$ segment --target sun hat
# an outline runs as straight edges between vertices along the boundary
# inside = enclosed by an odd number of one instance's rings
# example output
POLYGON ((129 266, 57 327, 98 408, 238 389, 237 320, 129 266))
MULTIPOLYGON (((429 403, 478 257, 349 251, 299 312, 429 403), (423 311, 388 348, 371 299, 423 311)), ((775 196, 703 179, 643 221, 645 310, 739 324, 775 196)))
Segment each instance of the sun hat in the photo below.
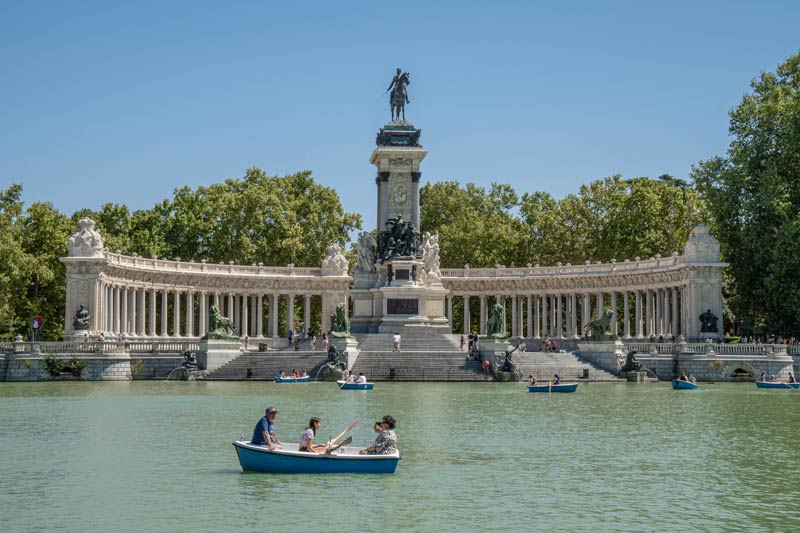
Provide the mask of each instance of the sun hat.
POLYGON ((277 413, 278 411, 276 407, 272 406, 271 406, 266 409, 266 413, 277 413))

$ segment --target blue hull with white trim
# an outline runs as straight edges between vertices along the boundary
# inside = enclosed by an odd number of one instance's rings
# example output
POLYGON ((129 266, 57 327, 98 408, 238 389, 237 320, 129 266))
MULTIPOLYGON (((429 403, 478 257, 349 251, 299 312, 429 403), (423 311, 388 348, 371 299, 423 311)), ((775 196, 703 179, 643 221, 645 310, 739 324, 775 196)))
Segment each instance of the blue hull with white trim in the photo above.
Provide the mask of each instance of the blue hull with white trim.
POLYGON ((279 376, 275 378, 275 383, 305 383, 309 382, 310 376, 298 377, 281 377, 279 376))
POLYGON ((680 390, 698 390, 698 385, 691 382, 673 379, 672 384, 673 389, 680 390))
POLYGON ((800 383, 775 382, 763 381, 756 381, 757 388, 774 389, 782 389, 786 390, 795 389, 800 389, 800 383))
POLYGON ((373 390, 374 384, 372 383, 361 384, 353 383, 347 383, 341 380, 336 382, 341 390, 373 390))
POLYGON ((565 384, 551 385, 546 384, 540 385, 528 386, 528 392, 534 392, 540 393, 555 392, 562 393, 575 392, 577 388, 578 384, 576 383, 563 383, 565 384))
POLYGON ((400 458, 399 451, 389 455, 359 455, 360 447, 342 447, 329 454, 320 453, 300 452, 297 444, 285 444, 283 449, 270 450, 267 446, 252 445, 245 441, 237 441, 232 443, 236 450, 242 470, 269 473, 308 473, 313 474, 342 473, 390 474, 395 472, 400 458))

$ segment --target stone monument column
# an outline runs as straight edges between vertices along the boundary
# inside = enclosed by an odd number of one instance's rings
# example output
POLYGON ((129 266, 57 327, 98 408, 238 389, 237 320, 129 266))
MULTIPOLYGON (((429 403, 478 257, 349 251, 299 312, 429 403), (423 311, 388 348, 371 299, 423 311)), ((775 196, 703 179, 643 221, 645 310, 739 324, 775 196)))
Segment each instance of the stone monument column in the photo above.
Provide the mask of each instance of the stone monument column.
POLYGON ((682 326, 688 339, 702 339, 707 338, 718 339, 723 335, 722 310, 722 271, 728 264, 721 261, 718 242, 709 234, 708 226, 700 225, 695 227, 684 249, 684 255, 687 267, 686 297, 681 301, 685 309, 686 322, 682 326), (713 324, 714 328, 704 328, 699 316, 709 314, 713 319, 708 321, 713 324))

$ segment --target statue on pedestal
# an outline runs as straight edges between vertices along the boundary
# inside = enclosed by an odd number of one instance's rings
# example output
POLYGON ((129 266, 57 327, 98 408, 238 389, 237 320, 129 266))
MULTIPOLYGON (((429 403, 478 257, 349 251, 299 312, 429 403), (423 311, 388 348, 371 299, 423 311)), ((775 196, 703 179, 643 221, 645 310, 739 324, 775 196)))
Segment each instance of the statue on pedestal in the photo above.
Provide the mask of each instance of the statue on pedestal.
POLYGON ((386 222, 386 229, 380 232, 378 243, 378 252, 382 262, 399 256, 404 257, 416 257, 419 245, 419 233, 414 224, 403 220, 402 215, 397 216, 389 218, 386 222))
POLYGON ((73 324, 73 330, 88 330, 90 326, 90 320, 91 316, 85 306, 82 303, 79 308, 74 317, 73 324))
POLYGON ((617 336, 611 333, 611 324, 614 317, 614 312, 610 309, 606 308, 600 317, 600 318, 590 321, 584 328, 584 339, 589 340, 596 341, 617 340, 617 336))
POLYGON ((374 237, 368 232, 363 232, 359 234, 357 245, 357 269, 366 273, 371 273, 375 272, 375 267, 377 248, 377 243, 374 237))
POLYGON ((718 333, 717 317, 712 313, 711 309, 709 309, 698 317, 701 322, 701 326, 700 333, 718 333))
POLYGON ((406 104, 410 103, 408 96, 406 87, 410 84, 410 75, 406 71, 405 73, 398 67, 396 73, 386 92, 391 91, 390 98, 390 107, 392 115, 392 120, 401 120, 405 121, 404 108, 406 104))
POLYGON ((349 323, 347 319, 347 309, 345 303, 339 303, 336 307, 335 311, 331 316, 331 335, 334 336, 343 337, 349 335, 349 323))
POLYGON ((209 330, 207 336, 208 339, 217 338, 232 337, 234 334, 234 327, 233 322, 230 318, 222 316, 220 309, 217 305, 211 305, 209 312, 209 330))
POLYGON ((504 316, 505 312, 504 306, 500 304, 494 304, 490 310, 489 317, 487 321, 487 337, 506 337, 508 336, 505 330, 504 316))

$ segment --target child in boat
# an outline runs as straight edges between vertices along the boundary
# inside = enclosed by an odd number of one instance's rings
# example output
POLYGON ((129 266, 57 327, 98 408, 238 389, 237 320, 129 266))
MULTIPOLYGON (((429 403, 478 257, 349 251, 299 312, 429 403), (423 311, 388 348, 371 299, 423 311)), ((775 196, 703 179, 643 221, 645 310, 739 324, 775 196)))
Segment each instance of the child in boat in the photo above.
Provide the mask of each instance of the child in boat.
POLYGON ((316 453, 322 453, 328 450, 328 445, 314 445, 313 440, 321 425, 321 420, 317 417, 312 417, 309 422, 309 425, 300 437, 299 451, 304 451, 316 453))

